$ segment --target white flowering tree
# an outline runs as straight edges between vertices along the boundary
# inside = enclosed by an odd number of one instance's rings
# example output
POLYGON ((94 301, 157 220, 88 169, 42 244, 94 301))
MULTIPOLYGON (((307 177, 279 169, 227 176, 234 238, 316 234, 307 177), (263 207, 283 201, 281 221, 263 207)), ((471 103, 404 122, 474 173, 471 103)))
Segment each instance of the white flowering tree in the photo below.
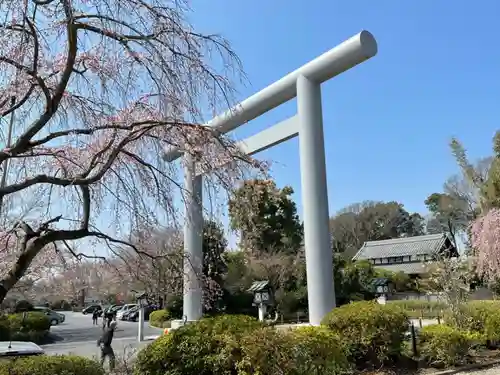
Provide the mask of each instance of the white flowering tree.
POLYGON ((426 281, 426 288, 430 291, 439 294, 448 307, 450 312, 450 318, 459 326, 465 323, 465 318, 463 306, 468 301, 470 292, 470 286, 474 276, 472 269, 470 260, 457 258, 448 258, 444 257, 438 262, 432 263, 428 265, 429 269, 428 278, 426 281))

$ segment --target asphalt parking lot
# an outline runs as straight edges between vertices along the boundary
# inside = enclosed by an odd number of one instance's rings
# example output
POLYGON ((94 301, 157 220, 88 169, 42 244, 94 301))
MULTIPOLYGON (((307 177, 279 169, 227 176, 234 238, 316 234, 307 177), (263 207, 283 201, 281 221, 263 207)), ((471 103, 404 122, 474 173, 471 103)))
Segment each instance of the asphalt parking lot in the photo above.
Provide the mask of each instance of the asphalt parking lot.
MULTIPOLYGON (((102 333, 102 319, 100 318, 97 326, 92 325, 92 315, 84 315, 78 312, 62 312, 66 317, 65 322, 61 324, 51 327, 51 334, 53 343, 75 343, 92 341, 96 342, 102 333)), ((137 338, 138 332, 138 323, 134 322, 117 321, 117 328, 115 332, 114 339, 132 339, 137 338)), ((161 334, 162 330, 156 328, 150 327, 148 322, 144 323, 144 336, 155 336, 161 334)))

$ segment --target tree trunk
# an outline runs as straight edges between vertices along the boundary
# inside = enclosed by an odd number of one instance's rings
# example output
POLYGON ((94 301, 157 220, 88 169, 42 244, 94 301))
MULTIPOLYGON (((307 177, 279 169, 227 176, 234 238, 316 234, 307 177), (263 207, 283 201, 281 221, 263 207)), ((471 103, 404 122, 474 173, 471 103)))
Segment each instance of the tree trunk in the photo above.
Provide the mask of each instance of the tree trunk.
POLYGON ((20 254, 17 260, 8 273, 0 282, 0 305, 4 300, 10 290, 12 290, 22 277, 25 276, 26 272, 32 264, 33 260, 40 252, 47 243, 40 238, 37 238, 28 244, 28 235, 18 244, 20 254))
POLYGON ((0 304, 2 304, 5 299, 7 295, 8 291, 5 287, 4 288, 2 283, 0 286, 0 304))

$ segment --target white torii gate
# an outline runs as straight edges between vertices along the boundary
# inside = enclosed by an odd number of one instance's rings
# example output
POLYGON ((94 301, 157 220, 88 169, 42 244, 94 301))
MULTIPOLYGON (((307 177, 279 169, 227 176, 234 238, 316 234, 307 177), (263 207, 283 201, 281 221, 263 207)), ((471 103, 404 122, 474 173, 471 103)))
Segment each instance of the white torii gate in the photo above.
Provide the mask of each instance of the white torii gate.
MULTIPOLYGON (((287 75, 224 113, 212 119, 206 126, 225 134, 290 100, 297 96, 297 115, 294 116, 239 143, 244 153, 251 155, 274 146, 299 135, 299 144, 304 232, 308 295, 309 322, 313 325, 319 325, 323 317, 336 306, 333 281, 332 249, 330 240, 328 202, 321 97, 321 83, 326 81, 375 56, 377 52, 377 42, 370 32, 363 31, 287 75)), ((196 175, 194 163, 189 154, 184 155, 186 202, 186 215, 184 231, 184 247, 189 261, 185 263, 183 311, 186 321, 195 321, 202 317, 202 287, 197 276, 201 273, 203 256, 202 247, 203 219, 202 206, 202 175, 196 175)), ((164 160, 170 162, 182 156, 180 149, 165 149, 164 160)))

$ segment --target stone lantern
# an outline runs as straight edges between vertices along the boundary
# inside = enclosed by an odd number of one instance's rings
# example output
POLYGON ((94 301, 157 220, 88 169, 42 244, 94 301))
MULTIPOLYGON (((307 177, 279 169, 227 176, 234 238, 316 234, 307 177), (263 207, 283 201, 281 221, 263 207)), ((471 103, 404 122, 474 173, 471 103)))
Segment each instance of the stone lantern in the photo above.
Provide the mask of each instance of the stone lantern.
POLYGON ((273 295, 272 290, 270 286, 269 281, 255 281, 247 291, 254 293, 254 300, 253 305, 258 307, 259 317, 259 321, 264 321, 265 316, 267 311, 267 306, 273 305, 273 295))

